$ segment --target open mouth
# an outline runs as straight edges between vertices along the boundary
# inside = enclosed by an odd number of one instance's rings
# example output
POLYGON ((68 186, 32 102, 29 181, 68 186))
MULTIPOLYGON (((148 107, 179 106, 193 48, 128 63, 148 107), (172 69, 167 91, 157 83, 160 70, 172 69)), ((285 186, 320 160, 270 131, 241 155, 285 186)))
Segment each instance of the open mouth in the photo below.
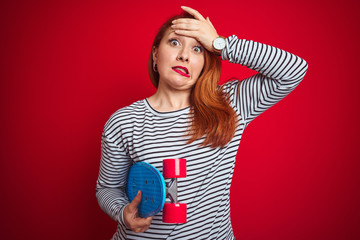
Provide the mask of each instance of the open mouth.
POLYGON ((176 66, 172 68, 173 70, 181 75, 186 77, 190 77, 188 69, 185 67, 180 66, 176 66))

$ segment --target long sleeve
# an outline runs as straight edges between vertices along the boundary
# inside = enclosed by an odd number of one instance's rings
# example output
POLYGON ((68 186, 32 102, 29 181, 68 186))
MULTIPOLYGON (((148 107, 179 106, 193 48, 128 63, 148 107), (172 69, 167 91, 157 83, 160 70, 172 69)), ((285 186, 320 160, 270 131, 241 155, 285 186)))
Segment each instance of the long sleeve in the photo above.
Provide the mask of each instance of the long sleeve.
POLYGON ((262 113, 278 102, 291 92, 301 81, 304 77, 308 66, 305 60, 295 55, 280 49, 265 44, 243 39, 238 39, 234 34, 226 39, 226 47, 222 52, 222 59, 234 63, 243 65, 260 73, 240 81, 236 81, 237 87, 232 89, 235 91, 233 100, 235 106, 239 111, 243 121, 246 125, 262 113))
POLYGON ((125 224, 123 218, 123 210, 129 202, 125 192, 126 184, 127 172, 131 164, 131 160, 126 153, 125 149, 122 147, 120 142, 115 140, 116 136, 113 136, 104 129, 101 144, 101 160, 99 174, 96 187, 96 196, 101 209, 113 219, 125 228, 125 224))

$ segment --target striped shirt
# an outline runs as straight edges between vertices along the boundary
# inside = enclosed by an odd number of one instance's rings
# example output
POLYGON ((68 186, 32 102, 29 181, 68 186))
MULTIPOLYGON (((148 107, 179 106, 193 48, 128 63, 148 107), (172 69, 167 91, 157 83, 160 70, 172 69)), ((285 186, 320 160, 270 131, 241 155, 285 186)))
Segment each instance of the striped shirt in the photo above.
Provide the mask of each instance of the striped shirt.
POLYGON ((138 101, 115 112, 109 119, 105 125, 102 137, 102 148, 100 169, 96 187, 96 194, 100 207, 114 220, 118 222, 118 228, 112 239, 234 239, 230 218, 230 187, 232 179, 236 155, 242 135, 247 125, 260 114, 281 100, 295 88, 304 77, 307 70, 307 63, 299 57, 283 50, 261 43, 237 38, 234 34, 226 39, 226 47, 222 52, 221 58, 230 62, 243 65, 259 73, 241 81, 232 80, 224 84, 223 91, 229 94, 231 105, 237 113, 239 121, 234 137, 224 148, 199 147, 205 138, 199 139, 188 145, 185 135, 188 128, 190 109, 189 107, 176 111, 166 112, 158 112, 150 106, 146 99, 138 101), (123 210, 129 202, 125 192, 127 174, 128 170, 133 163, 143 161, 149 163, 162 172, 162 160, 169 158, 187 158, 187 177, 178 179, 178 202, 187 204, 187 222, 183 224, 168 224, 162 222, 162 211, 155 215, 149 229, 143 233, 135 233, 126 227, 123 218, 123 210))

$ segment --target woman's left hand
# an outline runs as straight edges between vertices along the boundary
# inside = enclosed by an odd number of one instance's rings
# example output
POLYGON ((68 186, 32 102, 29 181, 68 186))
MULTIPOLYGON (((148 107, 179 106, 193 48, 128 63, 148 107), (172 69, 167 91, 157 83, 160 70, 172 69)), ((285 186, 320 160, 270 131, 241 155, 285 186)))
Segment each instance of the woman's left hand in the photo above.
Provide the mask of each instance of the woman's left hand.
POLYGON ((206 20, 199 12, 194 9, 187 7, 182 6, 182 9, 195 17, 195 19, 187 18, 180 18, 173 21, 172 29, 174 29, 177 34, 189 37, 192 37, 202 44, 202 46, 211 52, 216 52, 212 44, 215 39, 219 36, 216 31, 214 27, 207 16, 206 20))

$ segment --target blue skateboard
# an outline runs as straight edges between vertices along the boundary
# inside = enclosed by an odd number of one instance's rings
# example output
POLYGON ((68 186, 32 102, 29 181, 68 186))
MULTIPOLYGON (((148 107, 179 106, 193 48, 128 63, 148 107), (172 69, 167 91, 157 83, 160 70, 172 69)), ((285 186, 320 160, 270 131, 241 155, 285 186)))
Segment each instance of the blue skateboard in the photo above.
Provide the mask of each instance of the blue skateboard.
POLYGON ((177 178, 186 177, 186 159, 165 159, 163 162, 163 175, 154 167, 148 163, 140 162, 133 164, 129 171, 127 182, 127 194, 130 201, 134 199, 140 189, 142 193, 142 198, 138 207, 139 217, 148 217, 153 216, 163 210, 163 222, 170 223, 186 223, 186 214, 187 208, 185 203, 178 203, 177 194, 177 178), (170 182, 166 185, 164 178, 171 178, 170 182), (166 197, 169 196, 170 202, 166 202, 166 197))

